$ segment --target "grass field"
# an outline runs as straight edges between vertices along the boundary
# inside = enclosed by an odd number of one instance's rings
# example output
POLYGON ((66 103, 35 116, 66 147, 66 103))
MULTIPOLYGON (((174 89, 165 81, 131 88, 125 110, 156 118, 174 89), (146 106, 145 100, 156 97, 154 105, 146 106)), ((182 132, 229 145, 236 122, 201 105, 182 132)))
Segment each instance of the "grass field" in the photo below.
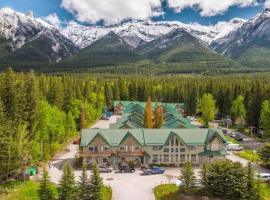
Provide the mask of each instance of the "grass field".
POLYGON ((234 152, 234 154, 236 154, 238 156, 248 160, 252 162, 257 162, 259 159, 258 153, 257 155, 256 153, 251 151, 252 150, 242 150, 244 151, 234 152))
MULTIPOLYGON (((180 200, 185 199, 185 197, 183 198, 175 184, 163 184, 165 185, 160 185, 154 188, 154 192, 156 200, 180 200)), ((270 184, 267 184, 263 183, 260 188, 261 194, 263 198, 263 200, 270 200, 270 184)), ((195 197, 189 197, 190 200, 196 199, 197 200, 201 198, 199 197, 203 198, 204 197, 193 196, 195 197)), ((215 198, 209 198, 212 200, 218 200, 215 198)))
MULTIPOLYGON (((39 183, 35 181, 27 181, 25 182, 12 182, 14 183, 8 185, 8 195, 6 195, 2 188, 2 195, 0 195, 0 200, 39 200, 38 193, 39 187, 39 183)), ((112 198, 112 192, 111 188, 107 187, 102 188, 102 192, 103 200, 111 200, 112 198)), ((52 183, 52 188, 55 196, 59 195, 58 194, 57 186, 53 184, 52 183)))
POLYGON ((261 184, 260 190, 263 198, 265 200, 270 200, 270 184, 261 184))

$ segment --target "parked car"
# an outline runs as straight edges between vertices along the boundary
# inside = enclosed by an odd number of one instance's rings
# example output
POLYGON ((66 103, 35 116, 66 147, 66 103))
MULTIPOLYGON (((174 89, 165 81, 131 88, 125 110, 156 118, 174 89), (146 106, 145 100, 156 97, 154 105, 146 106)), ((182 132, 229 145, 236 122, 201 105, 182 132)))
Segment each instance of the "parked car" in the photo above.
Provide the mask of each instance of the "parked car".
POLYGON ((99 168, 99 172, 102 173, 111 173, 113 170, 113 168, 111 167, 100 166, 99 168))
POLYGON ((235 138, 237 141, 243 141, 243 137, 240 135, 236 135, 235 138))
POLYGON ((80 139, 75 139, 77 140, 73 140, 72 144, 76 144, 76 145, 80 144, 80 139))
POLYGON ((152 168, 148 169, 144 169, 143 172, 144 175, 161 174, 162 174, 166 171, 164 169, 154 166, 152 168))
POLYGON ((108 119, 110 118, 105 115, 104 115, 100 118, 103 120, 110 120, 108 119))
POLYGON ((119 171, 122 173, 134 173, 135 172, 135 168, 133 166, 127 165, 120 165, 119 167, 119 171))
POLYGON ((260 173, 258 178, 260 178, 258 179, 262 182, 270 182, 270 174, 268 173, 260 173))
POLYGON ((242 145, 241 147, 241 145, 232 143, 228 143, 226 146, 226 149, 229 151, 240 151, 244 149, 242 145))

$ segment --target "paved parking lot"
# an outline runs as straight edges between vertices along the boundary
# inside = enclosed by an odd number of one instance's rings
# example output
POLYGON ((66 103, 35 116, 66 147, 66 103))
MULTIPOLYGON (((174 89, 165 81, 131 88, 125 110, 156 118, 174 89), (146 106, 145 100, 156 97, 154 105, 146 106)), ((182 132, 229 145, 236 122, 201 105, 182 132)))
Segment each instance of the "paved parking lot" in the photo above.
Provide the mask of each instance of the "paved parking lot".
POLYGON ((109 129, 110 124, 115 123, 116 123, 117 119, 122 117, 118 115, 114 115, 110 117, 109 120, 99 120, 90 128, 96 128, 105 129, 109 129))

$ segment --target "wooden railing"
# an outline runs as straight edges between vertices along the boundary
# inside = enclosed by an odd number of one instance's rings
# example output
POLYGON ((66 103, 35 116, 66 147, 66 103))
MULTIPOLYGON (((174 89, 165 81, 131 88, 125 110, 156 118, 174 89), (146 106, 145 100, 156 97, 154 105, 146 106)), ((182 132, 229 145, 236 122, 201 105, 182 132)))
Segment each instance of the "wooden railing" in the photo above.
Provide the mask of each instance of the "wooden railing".
POLYGON ((81 151, 80 154, 81 157, 104 157, 111 156, 112 152, 113 151, 84 151, 86 152, 81 151))
POLYGON ((118 150, 117 153, 117 155, 122 156, 141 156, 145 153, 144 152, 143 150, 132 150, 134 151, 130 150, 126 151, 127 150, 118 150))

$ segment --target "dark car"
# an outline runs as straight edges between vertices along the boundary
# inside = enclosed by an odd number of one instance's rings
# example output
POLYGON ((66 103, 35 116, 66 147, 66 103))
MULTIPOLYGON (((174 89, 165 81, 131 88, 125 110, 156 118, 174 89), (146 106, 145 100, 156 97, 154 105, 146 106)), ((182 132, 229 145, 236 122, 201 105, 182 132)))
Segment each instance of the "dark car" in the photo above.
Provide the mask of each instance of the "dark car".
POLYGON ((119 171, 122 173, 134 173, 135 172, 135 168, 132 166, 126 165, 122 165, 120 166, 119 167, 119 171))
POLYGON ((240 135, 236 135, 235 138, 237 141, 243 141, 243 137, 240 135))
POLYGON ((144 175, 161 174, 162 174, 166 171, 164 169, 154 166, 152 168, 148 169, 144 169, 143 172, 144 175))

